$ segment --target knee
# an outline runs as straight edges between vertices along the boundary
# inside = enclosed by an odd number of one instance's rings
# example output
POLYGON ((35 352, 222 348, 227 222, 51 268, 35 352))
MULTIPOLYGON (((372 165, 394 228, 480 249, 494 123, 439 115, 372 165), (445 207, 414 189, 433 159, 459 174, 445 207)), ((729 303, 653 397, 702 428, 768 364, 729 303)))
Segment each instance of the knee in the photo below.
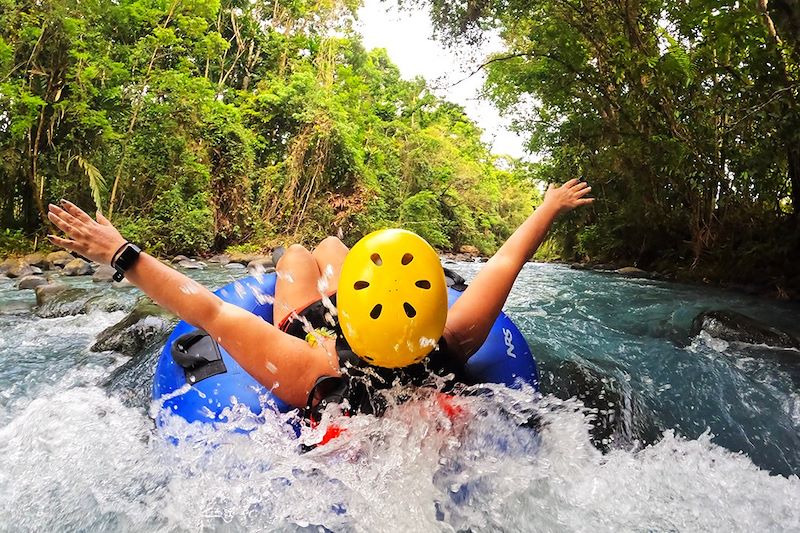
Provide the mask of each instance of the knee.
POLYGON ((313 260, 310 252, 303 246, 299 244, 291 244, 286 250, 276 265, 276 269, 283 268, 289 268, 294 264, 308 262, 309 259, 313 260))
POLYGON ((348 249, 341 240, 333 236, 329 236, 320 241, 319 243, 315 248, 313 253, 315 256, 341 253, 343 251, 346 253, 348 249))

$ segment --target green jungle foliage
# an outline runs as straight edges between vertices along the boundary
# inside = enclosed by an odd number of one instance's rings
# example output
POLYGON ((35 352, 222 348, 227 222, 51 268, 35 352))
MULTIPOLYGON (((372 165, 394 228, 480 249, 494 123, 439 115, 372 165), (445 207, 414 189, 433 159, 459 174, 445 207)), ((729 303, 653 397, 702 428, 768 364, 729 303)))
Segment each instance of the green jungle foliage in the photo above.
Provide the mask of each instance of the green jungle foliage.
POLYGON ((660 0, 486 0, 417 0, 429 8, 439 37, 455 49, 469 49, 489 35, 500 34, 505 49, 489 58, 481 67, 488 72, 487 94, 516 120, 516 127, 528 136, 530 150, 545 156, 536 173, 542 180, 559 182, 575 175, 589 180, 597 199, 592 209, 579 210, 558 224, 554 237, 564 258, 627 262, 644 268, 671 269, 687 277, 770 283, 780 295, 786 287, 800 289, 800 4, 797 0, 690 0, 679 2, 660 0))
POLYGON ((227 249, 252 249, 298 241, 309 243, 340 230, 349 244, 370 230, 399 225, 417 231, 440 249, 451 250, 470 243, 489 253, 528 215, 536 198, 531 169, 515 161, 498 161, 480 140, 480 132, 461 108, 435 97, 421 79, 404 81, 383 50, 366 51, 351 27, 357 3, 344 0, 117 0, 0 0, 0 217, 5 243, 53 231, 46 219, 46 205, 63 197, 72 199, 84 208, 102 208, 128 238, 159 254, 202 253, 227 249))

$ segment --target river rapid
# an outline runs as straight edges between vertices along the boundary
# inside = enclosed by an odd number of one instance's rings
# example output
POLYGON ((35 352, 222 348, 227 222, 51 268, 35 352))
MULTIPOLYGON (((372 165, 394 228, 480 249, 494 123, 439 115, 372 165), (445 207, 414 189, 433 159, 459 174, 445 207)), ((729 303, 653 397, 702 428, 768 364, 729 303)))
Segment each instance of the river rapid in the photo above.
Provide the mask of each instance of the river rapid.
MULTIPOLYGON (((153 360, 160 347, 153 345, 133 359, 113 351, 90 351, 99 332, 123 319, 139 297, 137 289, 94 285, 89 278, 61 278, 93 295, 90 303, 74 309, 36 310, 33 291, 16 289, 13 279, 0 282, 0 531, 765 531, 800 531, 800 351, 723 341, 705 332, 689 337, 691 320, 703 310, 730 309, 799 335, 800 307, 719 290, 572 270, 561 266, 530 263, 523 269, 505 308, 526 337, 540 364, 542 395, 499 387, 460 399, 461 414, 449 418, 425 393, 388 411, 385 417, 358 416, 340 421, 347 434, 308 453, 301 453, 287 416, 268 413, 261 425, 244 416, 231 423, 255 428, 249 435, 187 426, 178 419, 171 420, 166 431, 185 437, 175 446, 153 424, 156 407, 149 402, 153 360), (533 414, 539 430, 519 425, 533 414)), ((186 273, 213 289, 231 281, 237 273, 217 267, 186 273)), ((481 264, 449 265, 470 280, 481 264)), ((314 440, 313 430, 305 430, 300 439, 314 440)))

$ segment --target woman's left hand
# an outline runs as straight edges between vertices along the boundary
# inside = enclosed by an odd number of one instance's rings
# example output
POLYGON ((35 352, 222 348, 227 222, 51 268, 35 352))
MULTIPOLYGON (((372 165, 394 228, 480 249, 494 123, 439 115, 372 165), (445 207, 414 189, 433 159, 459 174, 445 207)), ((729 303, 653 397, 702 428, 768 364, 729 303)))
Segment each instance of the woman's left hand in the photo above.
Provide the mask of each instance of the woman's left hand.
POLYGON ((75 252, 97 263, 110 265, 114 254, 119 248, 127 242, 113 225, 98 211, 96 221, 82 210, 67 200, 61 200, 61 208, 50 203, 48 215, 49 220, 65 233, 68 238, 61 238, 54 235, 48 235, 49 240, 54 244, 75 252))
POLYGON ((544 203, 553 205, 557 208, 558 212, 564 212, 569 211, 579 206, 587 205, 593 202, 595 198, 587 198, 586 196, 592 189, 587 183, 575 178, 566 182, 560 187, 556 187, 551 183, 547 190, 544 199, 544 203))

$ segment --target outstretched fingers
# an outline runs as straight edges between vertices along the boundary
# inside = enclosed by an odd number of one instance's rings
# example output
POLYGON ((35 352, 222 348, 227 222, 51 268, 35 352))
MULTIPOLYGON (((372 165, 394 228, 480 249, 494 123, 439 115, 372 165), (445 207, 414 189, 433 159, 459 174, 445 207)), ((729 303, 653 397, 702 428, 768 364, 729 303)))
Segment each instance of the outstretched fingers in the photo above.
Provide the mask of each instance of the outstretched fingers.
POLYGON ((52 222, 61 230, 71 236, 77 234, 81 234, 81 225, 80 221, 64 210, 50 203, 49 207, 48 218, 52 222))
POLYGON ((111 226, 111 222, 105 217, 99 209, 98 209, 96 213, 96 218, 98 223, 102 225, 109 226, 111 226))
POLYGON ((47 235, 48 239, 54 244, 58 246, 72 250, 76 250, 77 244, 75 241, 68 239, 61 238, 54 235, 47 235))
POLYGON ((86 224, 90 224, 95 221, 86 213, 81 209, 74 204, 67 200, 63 199, 62 198, 61 203, 63 209, 75 218, 86 224))

